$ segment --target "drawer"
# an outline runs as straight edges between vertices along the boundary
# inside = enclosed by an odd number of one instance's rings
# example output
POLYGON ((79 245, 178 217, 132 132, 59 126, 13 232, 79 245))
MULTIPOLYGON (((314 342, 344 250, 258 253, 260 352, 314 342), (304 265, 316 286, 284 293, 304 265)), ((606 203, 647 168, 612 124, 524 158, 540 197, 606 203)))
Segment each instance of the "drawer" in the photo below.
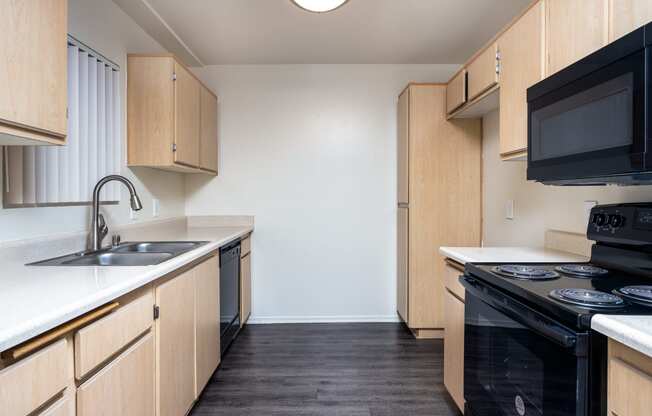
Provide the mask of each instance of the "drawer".
POLYGON ((251 237, 249 236, 244 239, 241 240, 241 257, 243 257, 250 253, 251 249, 251 237))
POLYGON ((0 402, 4 406, 2 414, 6 416, 24 416, 32 412, 64 390, 68 384, 72 381, 70 348, 66 339, 62 339, 47 347, 35 353, 0 371, 0 402))
POLYGON ((444 286, 452 293, 458 297, 463 300, 465 299, 465 290, 459 281, 459 277, 463 274, 463 266, 456 262, 450 260, 446 260, 446 264, 444 268, 444 286))
POLYGON ((67 393, 53 404, 46 408, 43 412, 39 413, 39 416, 75 416, 75 401, 74 390, 70 390, 72 393, 67 393))
POLYGON ((115 415, 128 416, 153 416, 155 411, 154 362, 154 341, 152 333, 148 333, 141 339, 80 386, 77 390, 77 416, 111 416, 115 415))
POLYGON ((75 350, 75 378, 80 379, 103 362, 119 351, 151 327, 153 322, 153 311, 154 301, 153 292, 149 291, 112 313, 77 331, 74 336, 75 350))

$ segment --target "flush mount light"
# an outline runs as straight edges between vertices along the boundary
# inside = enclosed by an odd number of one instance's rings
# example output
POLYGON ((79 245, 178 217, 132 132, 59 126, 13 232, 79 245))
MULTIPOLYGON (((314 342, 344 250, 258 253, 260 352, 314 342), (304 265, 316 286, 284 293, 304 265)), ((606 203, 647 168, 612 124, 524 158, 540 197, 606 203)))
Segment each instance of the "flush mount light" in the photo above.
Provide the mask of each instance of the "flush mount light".
POLYGON ((329 12, 334 10, 344 5, 349 0, 291 0, 295 5, 305 10, 310 12, 321 13, 329 12))

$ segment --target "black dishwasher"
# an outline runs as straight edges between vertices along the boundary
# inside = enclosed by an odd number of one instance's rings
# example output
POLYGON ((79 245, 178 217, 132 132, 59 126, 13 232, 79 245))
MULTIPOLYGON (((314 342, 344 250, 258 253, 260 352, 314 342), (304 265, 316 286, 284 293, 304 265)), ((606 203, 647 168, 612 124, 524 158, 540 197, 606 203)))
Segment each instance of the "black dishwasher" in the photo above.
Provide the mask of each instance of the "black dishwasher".
POLYGON ((223 247, 220 251, 220 332, 221 355, 226 351, 239 332, 240 324, 240 241, 223 247))

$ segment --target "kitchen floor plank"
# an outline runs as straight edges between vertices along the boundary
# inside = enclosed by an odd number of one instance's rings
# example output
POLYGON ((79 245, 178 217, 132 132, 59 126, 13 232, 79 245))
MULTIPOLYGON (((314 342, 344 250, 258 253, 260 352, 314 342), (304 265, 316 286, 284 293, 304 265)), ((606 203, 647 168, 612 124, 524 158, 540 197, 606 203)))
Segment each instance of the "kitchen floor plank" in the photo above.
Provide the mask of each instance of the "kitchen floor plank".
POLYGON ((373 324, 307 324, 247 325, 231 347, 192 411, 191 416, 249 415, 292 416, 368 416, 419 415, 455 416, 460 414, 443 386, 443 344, 441 340, 416 340, 402 324, 385 323, 373 324))

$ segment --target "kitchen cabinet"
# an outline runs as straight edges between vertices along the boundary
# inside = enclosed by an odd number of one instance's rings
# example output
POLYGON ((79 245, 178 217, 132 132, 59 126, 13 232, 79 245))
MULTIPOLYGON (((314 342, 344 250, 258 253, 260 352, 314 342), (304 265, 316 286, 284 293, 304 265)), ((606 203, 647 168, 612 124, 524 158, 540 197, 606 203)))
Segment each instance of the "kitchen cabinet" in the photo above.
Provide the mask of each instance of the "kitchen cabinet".
POLYGON ((251 252, 249 248, 250 246, 250 237, 246 237, 241 244, 241 308, 240 312, 241 320, 241 326, 245 325, 251 314, 251 252), (244 246, 247 249, 243 249, 244 246))
POLYGON ((58 400, 41 412, 39 416, 76 416, 76 409, 75 392, 71 393, 66 393, 58 400))
POLYGON ((446 87, 446 113, 451 114, 467 102, 467 80, 466 82, 467 74, 466 69, 462 69, 449 81, 446 87))
POLYGON ((157 416, 174 416, 185 415, 190 408, 195 399, 195 329, 194 325, 195 315, 195 288, 194 271, 191 269, 158 286, 156 290, 156 303, 159 309, 159 318, 155 321, 156 345, 156 378, 157 416))
POLYGON ((213 159, 212 153, 217 147, 216 121, 209 117, 217 117, 215 103, 206 97, 202 98, 202 91, 206 89, 193 74, 172 55, 139 55, 129 54, 128 59, 128 84, 127 88, 128 116, 128 165, 133 166, 144 166, 182 172, 204 172, 216 174, 216 154, 213 159), (202 102, 206 108, 204 122, 202 127, 202 102), (199 157, 205 151, 205 156, 199 157))
POLYGON ((444 296, 445 312, 444 373, 444 385, 458 407, 463 413, 464 409, 464 336, 464 311, 465 305, 463 300, 459 298, 447 289, 444 296))
MULTIPOLYGON (((151 333, 147 334, 85 382, 78 387, 77 394, 77 416, 100 416, 104 415, 143 416, 151 416, 155 415, 154 363, 154 339, 151 333)), ((180 416, 186 413, 175 413, 180 416)))
POLYGON ((544 61, 543 46, 545 9, 542 1, 531 8, 507 30, 502 35, 499 40, 500 48, 501 65, 499 128, 500 154, 503 159, 523 156, 527 153, 528 123, 527 100, 527 89, 543 78, 544 61))
POLYGON ((196 320, 195 327, 196 349, 196 397, 203 389, 220 363, 220 334, 219 275, 219 256, 213 256, 195 268, 195 289, 196 309, 195 314, 196 320))
POLYGON ((546 14, 546 40, 547 62, 546 75, 551 75, 593 52, 607 44, 608 38, 608 0, 545 0, 546 14))
POLYGON ((65 144, 67 126, 67 0, 3 0, 0 4, 0 13, 3 17, 3 35, 0 39, 0 119, 0 145, 65 144))
POLYGON ((611 42, 636 29, 652 21, 652 1, 648 0, 609 0, 609 41, 611 42))
POLYGON ((8 416, 23 416, 31 413, 66 390, 72 379, 72 349, 69 344, 69 340, 65 338, 59 340, 16 362, 0 370, 0 401, 3 405, 2 414, 8 416))
POLYGON ((409 199, 409 181, 408 177, 409 173, 408 137, 409 119, 408 121, 409 109, 409 94, 402 94, 399 98, 398 102, 397 121, 397 165, 398 171, 397 175, 398 179, 397 188, 398 196, 397 194, 398 203, 408 203, 409 199))
POLYGON ((610 339, 608 343, 608 384, 607 391, 609 416, 648 416, 652 405, 652 358, 630 348, 614 340, 610 339))
POLYGON ((481 194, 481 123, 479 119, 446 120, 447 87, 440 85, 411 84, 404 91, 399 101, 408 100, 407 114, 400 113, 406 119, 398 123, 408 123, 408 201, 399 205, 398 238, 397 247, 400 265, 407 262, 407 274, 400 266, 397 271, 398 299, 398 313, 417 337, 442 337, 444 325, 443 258, 433 252, 432 246, 474 246, 480 244, 481 194))
POLYGON ((218 109, 217 97, 209 90, 202 86, 201 91, 201 98, 200 139, 200 168, 211 173, 217 174, 218 170, 218 143, 217 139, 218 135, 217 113, 218 109))
POLYGON ((467 67, 467 80, 468 102, 476 98, 498 84, 499 80, 499 57, 498 44, 494 43, 481 52, 467 67))

